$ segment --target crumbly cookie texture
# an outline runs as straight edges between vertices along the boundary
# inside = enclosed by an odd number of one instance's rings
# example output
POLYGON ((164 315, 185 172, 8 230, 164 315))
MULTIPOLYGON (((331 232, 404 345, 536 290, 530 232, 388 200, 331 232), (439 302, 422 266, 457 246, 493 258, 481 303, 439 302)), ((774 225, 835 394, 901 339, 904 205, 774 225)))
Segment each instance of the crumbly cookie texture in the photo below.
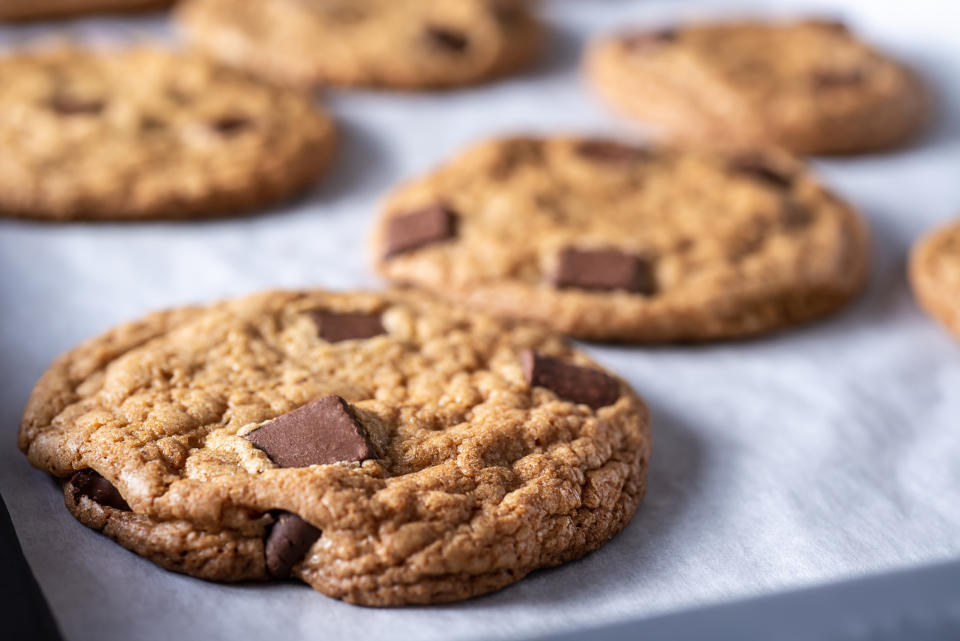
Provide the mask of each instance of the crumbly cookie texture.
POLYGON ((301 0, 263 0, 241 3, 230 0, 189 0, 178 7, 178 16, 190 43, 221 60, 273 80, 304 87, 322 84, 420 89, 472 84, 511 73, 531 63, 539 49, 542 31, 524 0, 301 0))
POLYGON ((0 20, 28 20, 60 17, 100 12, 126 12, 162 8, 170 5, 173 0, 3 0, 0 4, 0 20))
POLYGON ((223 582, 295 576, 326 594, 355 603, 376 606, 453 601, 501 588, 534 570, 575 559, 601 546, 628 523, 644 493, 650 439, 647 408, 624 381, 606 372, 559 337, 535 326, 500 321, 407 292, 333 294, 316 292, 272 292, 210 306, 169 310, 117 328, 61 356, 40 379, 26 407, 18 442, 32 464, 63 479, 67 507, 80 521, 166 568, 223 582))
POLYGON ((819 185, 800 162, 781 153, 722 154, 636 147, 605 140, 574 138, 510 138, 479 144, 427 176, 400 187, 387 200, 371 241, 376 268, 391 280, 423 287, 437 294, 501 316, 536 321, 573 336, 589 339, 651 343, 707 340, 752 335, 829 314, 860 292, 867 273, 868 238, 864 224, 854 211, 819 185))
POLYGON ((95 52, 61 48, 16 54, 0 58, 0 200, 0 214, 53 220, 94 219, 192 218, 248 211, 287 198, 309 186, 327 168, 336 145, 333 121, 300 92, 272 87, 196 57, 143 47, 128 50, 95 52))
POLYGON ((960 222, 956 222, 948 226, 935 231, 917 243, 912 251, 909 268, 911 284, 915 295, 922 308, 946 327, 960 339, 960 222))
POLYGON ((617 108, 660 129, 675 140, 716 145, 749 146, 774 144, 804 154, 839 154, 863 152, 900 146, 916 135, 930 119, 933 101, 927 87, 915 73, 856 39, 841 23, 814 20, 791 23, 750 22, 690 25, 656 31, 639 31, 600 39, 587 53, 586 72, 598 92, 617 108))

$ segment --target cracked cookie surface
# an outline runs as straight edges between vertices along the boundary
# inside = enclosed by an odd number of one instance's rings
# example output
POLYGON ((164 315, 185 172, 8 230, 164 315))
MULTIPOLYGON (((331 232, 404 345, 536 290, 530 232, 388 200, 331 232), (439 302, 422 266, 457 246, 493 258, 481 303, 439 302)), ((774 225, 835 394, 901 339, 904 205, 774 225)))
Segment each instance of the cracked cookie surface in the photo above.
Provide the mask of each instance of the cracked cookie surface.
POLYGON ((190 218, 237 213, 276 203, 308 187, 328 166, 336 144, 333 121, 305 95, 253 81, 234 71, 195 57, 144 47, 126 50, 93 52, 61 47, 0 57, 0 145, 0 214, 53 220, 98 219, 190 218))
POLYGON ((260 74, 273 81, 302 86, 325 84, 420 89, 472 84, 511 73, 529 64, 539 50, 540 28, 524 0, 302 0, 264 0, 242 3, 231 0, 190 0, 179 7, 177 14, 191 44, 223 61, 260 74))
POLYGON ((914 137, 930 118, 933 100, 926 86, 913 71, 858 41, 842 23, 814 20, 790 23, 760 22, 695 24, 660 30, 636 31, 600 39, 587 54, 587 74, 599 93, 619 110, 655 126, 671 138, 687 142, 744 146, 775 144, 799 153, 857 153, 900 146, 914 137))
POLYGON ((588 339, 646 342, 709 340, 756 334, 832 313, 860 291, 867 274, 867 232, 858 214, 819 185, 801 163, 783 153, 769 152, 732 155, 634 147, 606 140, 569 138, 509 138, 476 145, 432 173, 398 188, 387 200, 373 234, 372 249, 377 269, 392 281, 416 285, 486 312, 543 323, 567 334, 588 339))
POLYGON ((955 222, 931 233, 916 243, 911 255, 909 272, 912 288, 917 299, 923 309, 947 328, 960 339, 960 222, 955 222))
POLYGON ((78 519, 164 567, 212 580, 259 580, 288 573, 328 595, 369 606, 453 601, 500 588, 536 569, 575 559, 598 548, 628 523, 644 492, 650 441, 647 408, 625 382, 605 372, 560 337, 534 326, 499 321, 406 292, 336 294, 317 292, 271 292, 218 304, 160 312, 114 329, 60 357, 41 378, 27 403, 18 443, 33 465, 63 479, 66 505, 78 519), (289 424, 301 438, 315 416, 336 416, 323 429, 352 446, 298 450, 307 460, 290 459, 289 424), (377 317, 351 336, 323 334, 335 315, 348 319, 377 317), (303 465, 317 456, 340 463, 303 465))

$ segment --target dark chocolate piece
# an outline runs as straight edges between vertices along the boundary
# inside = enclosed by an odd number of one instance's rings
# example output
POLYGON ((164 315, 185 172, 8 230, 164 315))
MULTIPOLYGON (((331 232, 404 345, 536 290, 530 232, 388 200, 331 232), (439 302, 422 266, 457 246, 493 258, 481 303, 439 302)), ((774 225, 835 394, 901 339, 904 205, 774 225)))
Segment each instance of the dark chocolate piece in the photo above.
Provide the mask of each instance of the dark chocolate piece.
POLYGON ((628 145, 606 140, 586 140, 577 145, 575 149, 576 154, 592 161, 614 164, 635 162, 649 158, 650 154, 649 150, 636 146, 628 145))
POLYGON ((223 135, 233 135, 250 126, 251 122, 249 119, 241 116, 225 116, 216 120, 211 123, 213 129, 223 135))
POLYGON ((51 99, 50 106, 57 114, 66 116, 83 115, 96 115, 102 112, 105 107, 105 102, 101 100, 86 100, 74 97, 64 94, 58 94, 51 99))
POLYGON ((385 252, 383 257, 387 258, 454 236, 454 215, 452 211, 440 204, 435 204, 421 209, 391 217, 386 224, 385 252))
POLYGON ((426 31, 427 38, 430 44, 440 49, 457 54, 463 53, 467 48, 469 44, 468 38, 461 31, 445 27, 437 26, 429 26, 426 31))
POLYGON ((814 74, 812 79, 815 87, 819 89, 824 89, 848 87, 856 86, 862 84, 866 78, 865 74, 862 70, 856 69, 850 70, 825 70, 819 71, 814 74))
POLYGON ((557 267, 552 279, 553 284, 560 288, 567 287, 594 290, 615 290, 620 289, 636 293, 653 294, 656 289, 654 276, 648 262, 639 256, 614 249, 579 249, 575 247, 564 247, 558 257, 557 267))
POLYGON ((130 507, 118 491, 110 482, 95 471, 89 468, 85 468, 74 473, 69 482, 72 488, 74 501, 78 501, 81 496, 85 496, 99 504, 121 510, 130 511, 130 507))
POLYGON ((603 372, 595 369, 574 365, 560 359, 543 355, 528 349, 521 352, 521 362, 526 380, 532 386, 544 387, 554 392, 558 397, 577 403, 582 403, 596 409, 613 404, 620 396, 619 384, 615 379, 603 372))
POLYGON ((319 336, 326 341, 331 343, 347 340, 369 338, 387 333, 381 322, 381 317, 379 313, 352 312, 338 312, 326 310, 315 310, 310 314, 317 327, 319 336))
POLYGON ((358 461, 375 458, 376 454, 368 439, 364 429, 351 412, 346 402, 340 396, 330 395, 307 404, 276 418, 244 436, 254 445, 266 453, 273 462, 282 467, 300 467, 358 461))
POLYGON ((283 579, 288 578, 294 565, 303 559, 308 550, 321 535, 321 531, 297 515, 289 512, 280 512, 264 543, 266 564, 270 576, 277 579, 283 579))

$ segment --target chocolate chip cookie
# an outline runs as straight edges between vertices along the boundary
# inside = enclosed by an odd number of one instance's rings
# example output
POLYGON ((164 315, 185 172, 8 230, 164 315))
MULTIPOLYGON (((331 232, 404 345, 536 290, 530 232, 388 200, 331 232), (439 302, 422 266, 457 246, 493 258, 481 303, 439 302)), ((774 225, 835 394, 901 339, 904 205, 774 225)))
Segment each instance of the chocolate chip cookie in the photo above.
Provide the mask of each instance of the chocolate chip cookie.
POLYGON ((536 569, 569 561, 601 546, 628 523, 643 495, 650 445, 648 410, 627 384, 553 334, 535 326, 500 321, 409 292, 333 294, 316 291, 268 293, 213 305, 161 312, 117 328, 61 356, 40 379, 27 405, 18 442, 32 464, 62 479, 67 507, 80 521, 168 569, 222 582, 296 578, 331 596, 368 606, 454 601, 498 589, 536 569))
POLYGON ((170 5, 173 0, 3 0, 0 4, 0 20, 27 20, 68 16, 100 12, 123 12, 136 11, 166 7, 170 5))
POLYGON ((458 302, 507 317, 536 321, 579 338, 649 343, 706 340, 752 335, 819 317, 837 310, 861 290, 867 271, 867 232, 856 212, 822 187, 800 162, 782 153, 762 152, 727 154, 636 147, 608 140, 565 138, 513 138, 485 143, 467 151, 433 173, 401 187, 388 198, 372 239, 376 269, 393 281, 419 286, 458 302))
POLYGON ((915 73, 861 42, 842 24, 825 20, 788 23, 747 22, 691 25, 659 30, 641 30, 599 40, 587 56, 587 72, 595 87, 612 105, 641 120, 657 126, 670 137, 691 142, 743 146, 775 144, 800 153, 821 154, 855 153, 895 147, 909 141, 929 120, 932 102, 930 93, 915 73))
POLYGON ((958 337, 960 337, 960 222, 956 222, 948 226, 935 231, 917 243, 912 252, 910 262, 910 278, 914 293, 921 307, 958 337))
POLYGON ((285 199, 309 186, 328 166, 336 146, 332 120, 302 93, 269 86, 194 56, 186 56, 149 48, 96 52, 64 48, 11 55, 0 59, 0 214, 55 220, 96 219, 191 218, 247 211, 285 199))
POLYGON ((232 0, 190 0, 180 7, 177 14, 190 42, 220 60, 257 73, 269 79, 299 86, 323 84, 419 89, 472 84, 514 72, 530 63, 539 49, 540 29, 524 0, 302 0, 263 0, 239 3, 232 0))

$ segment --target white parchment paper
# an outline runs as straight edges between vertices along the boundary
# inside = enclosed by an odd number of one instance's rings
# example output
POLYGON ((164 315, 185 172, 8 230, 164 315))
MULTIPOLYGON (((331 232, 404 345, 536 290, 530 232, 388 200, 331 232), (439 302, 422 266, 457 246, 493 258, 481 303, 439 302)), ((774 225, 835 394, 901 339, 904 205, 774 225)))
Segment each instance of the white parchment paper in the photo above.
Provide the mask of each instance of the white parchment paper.
MULTIPOLYGON (((426 170, 469 142, 500 132, 611 132, 633 138, 639 130, 608 112, 589 95, 577 71, 578 55, 588 34, 632 24, 693 15, 727 15, 747 4, 609 0, 548 0, 543 8, 552 28, 551 50, 535 72, 486 87, 431 95, 333 91, 324 96, 341 123, 345 141, 335 171, 310 195, 294 204, 247 218, 198 223, 106 225, 0 222, 0 429, 0 486, 28 558, 68 639, 337 639, 360 634, 399 639, 511 638, 661 612, 960 556, 960 346, 918 312, 905 285, 904 266, 908 246, 926 229, 960 212, 960 8, 943 0, 856 0, 819 6, 847 18, 870 38, 916 64, 938 87, 944 108, 939 124, 918 146, 897 153, 816 162, 826 182, 862 208, 874 231, 873 281, 865 297, 831 320, 763 339, 701 347, 588 347, 597 359, 624 374, 653 407, 655 445, 648 496, 628 528, 601 550, 578 562, 538 573, 496 594, 445 607, 368 610, 331 600, 301 585, 218 585, 164 571, 77 523, 65 510, 59 490, 48 476, 29 467, 15 446, 15 431, 29 391, 49 361, 81 340, 150 310, 280 287, 375 288, 363 243, 378 199, 394 182, 426 170)), ((66 29, 81 37, 124 39, 169 35, 162 17, 69 22, 66 29)), ((2 47, 66 27, 49 25, 0 27, 2 47)))

